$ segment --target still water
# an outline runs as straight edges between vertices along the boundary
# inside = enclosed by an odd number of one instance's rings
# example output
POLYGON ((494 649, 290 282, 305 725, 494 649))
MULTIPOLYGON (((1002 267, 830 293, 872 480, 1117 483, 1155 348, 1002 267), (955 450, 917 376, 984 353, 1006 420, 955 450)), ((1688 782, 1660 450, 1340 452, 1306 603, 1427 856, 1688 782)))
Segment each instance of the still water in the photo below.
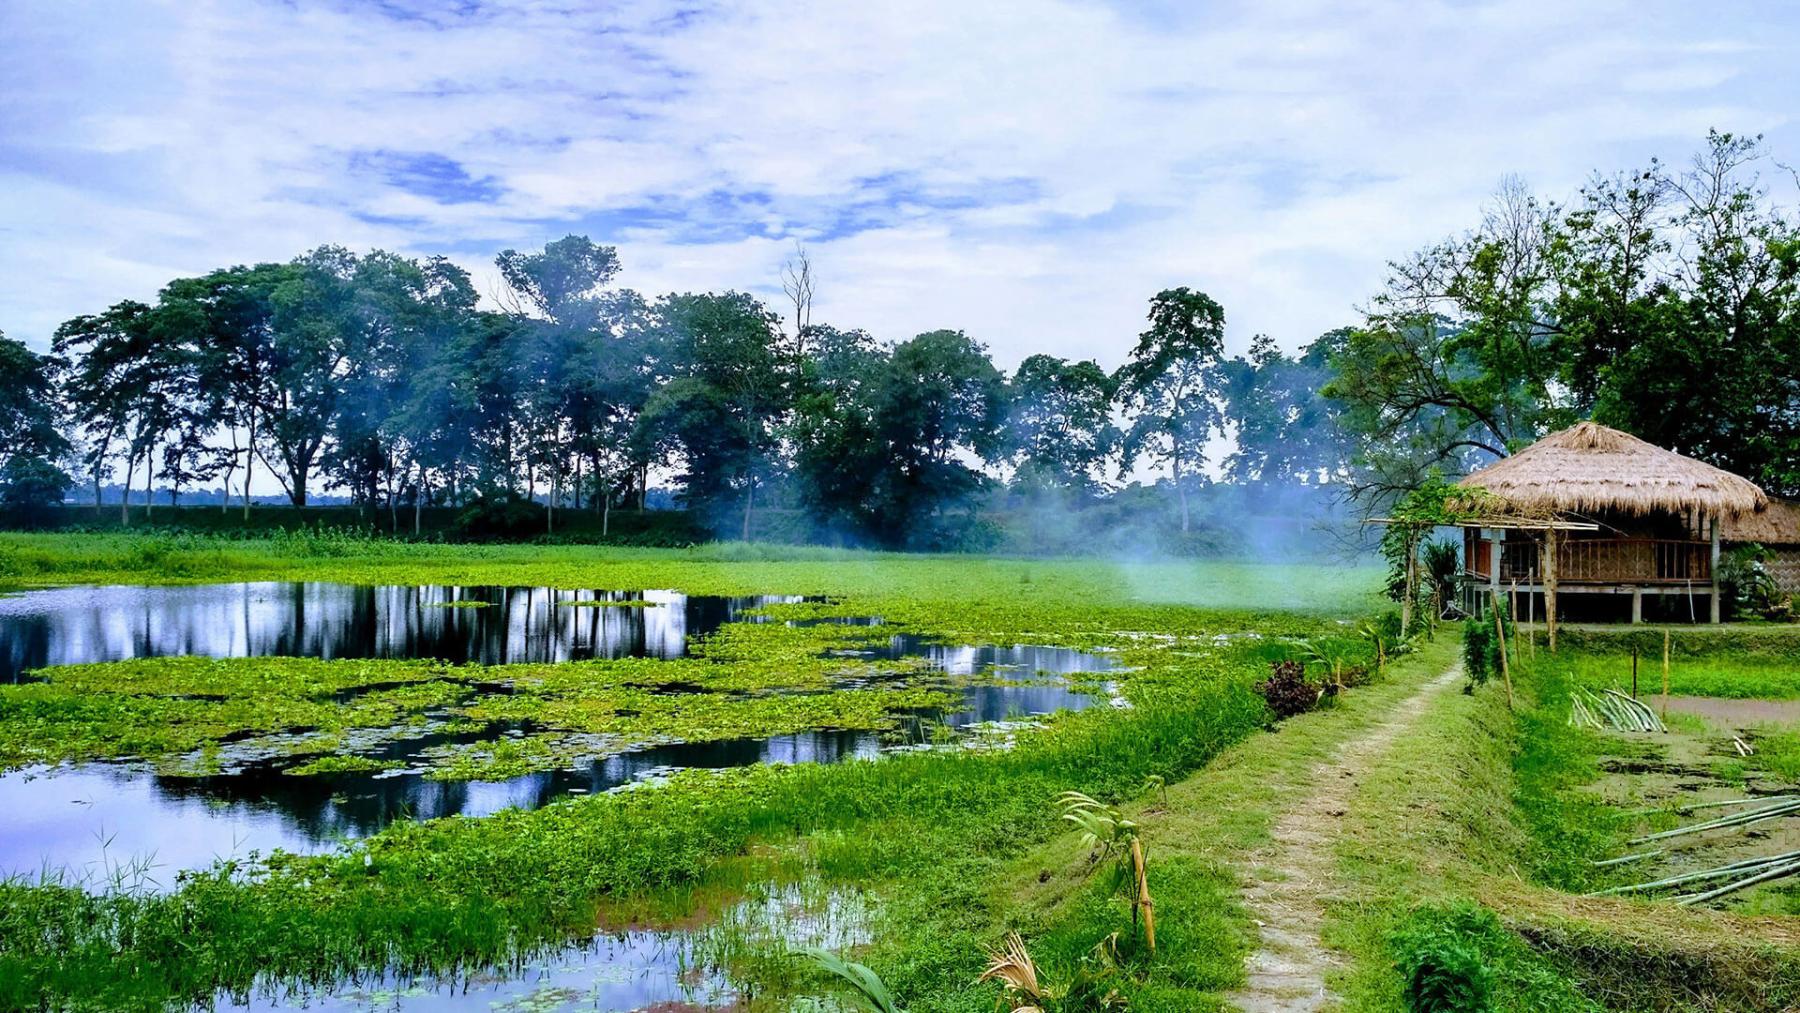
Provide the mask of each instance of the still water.
POLYGON ((29 670, 54 665, 179 655, 219 657, 290 656, 328 658, 429 658, 454 663, 550 662, 631 657, 680 658, 692 637, 703 635, 759 606, 803 601, 799 596, 708 597, 665 591, 628 592, 576 591, 541 587, 362 585, 316 582, 248 582, 172 587, 103 586, 63 588, 0 596, 0 681, 13 681, 29 670), (580 607, 572 602, 593 601, 644 602, 648 607, 580 607), (446 607, 457 602, 481 602, 484 607, 446 607))
MULTIPOLYGON (((704 635, 764 604, 804 601, 797 596, 701 597, 670 592, 573 591, 530 587, 374 586, 266 582, 161 588, 107 587, 35 591, 0 598, 0 679, 18 679, 45 665, 164 655, 432 658, 489 664, 629 657, 680 658, 693 637, 704 635), (578 600, 643 601, 638 607, 570 606, 578 600), (443 607, 447 602, 490 602, 486 608, 443 607)), ((133 765, 92 763, 0 773, 0 876, 58 871, 89 883, 105 883, 116 875, 145 888, 168 888, 177 871, 278 849, 313 853, 374 832, 396 819, 486 815, 509 807, 534 808, 568 796, 609 791, 683 768, 718 769, 757 763, 829 762, 876 755, 895 744, 874 733, 825 730, 764 738, 660 746, 592 759, 570 768, 486 783, 427 780, 419 770, 296 777, 275 764, 250 763, 221 776, 162 776, 133 765)), ((1089 707, 1106 699, 1070 688, 1066 676, 1113 670, 1111 657, 1061 648, 944 645, 898 634, 846 655, 889 658, 920 657, 945 676, 966 676, 994 669, 1015 685, 964 685, 961 710, 915 717, 955 728, 1089 707)), ((360 749, 362 755, 404 760, 450 737, 428 733, 360 749)))

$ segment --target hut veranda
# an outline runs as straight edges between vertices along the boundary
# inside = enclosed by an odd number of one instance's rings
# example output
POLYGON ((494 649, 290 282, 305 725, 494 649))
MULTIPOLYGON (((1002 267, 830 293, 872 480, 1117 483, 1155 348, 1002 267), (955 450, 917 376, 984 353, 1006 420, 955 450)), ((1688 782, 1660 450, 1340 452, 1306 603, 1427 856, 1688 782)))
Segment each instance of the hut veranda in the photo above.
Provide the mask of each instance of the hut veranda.
POLYGON ((1607 619, 1645 620, 1646 612, 1665 621, 1720 622, 1721 610, 1718 562, 1727 535, 1756 530, 1771 501, 1757 485, 1742 477, 1591 421, 1549 435, 1515 454, 1462 478, 1458 486, 1483 492, 1483 517, 1463 523, 1463 599, 1471 611, 1494 596, 1516 601, 1519 617, 1607 619))

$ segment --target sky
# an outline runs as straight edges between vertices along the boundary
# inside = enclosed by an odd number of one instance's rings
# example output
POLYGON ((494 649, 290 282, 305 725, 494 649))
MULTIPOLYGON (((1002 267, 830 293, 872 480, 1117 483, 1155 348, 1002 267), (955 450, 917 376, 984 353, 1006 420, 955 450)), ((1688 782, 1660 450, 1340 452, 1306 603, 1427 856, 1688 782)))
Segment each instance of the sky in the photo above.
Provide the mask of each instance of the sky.
POLYGON ((1349 321, 1382 283, 1386 262, 1477 223, 1483 204, 1509 174, 1551 197, 1570 197, 1591 172, 1687 160, 1711 128, 1766 136, 1773 155, 1799 161, 1800 13, 1779 2, 1173 2, 663 3, 194 0, 0 0, 0 331, 44 349, 58 322, 125 298, 148 299, 169 279, 231 264, 288 259, 321 243, 450 256, 495 293, 494 253, 578 233, 620 249, 623 284, 647 292, 744 289, 780 306, 780 265, 803 243, 818 277, 814 319, 896 340, 937 327, 960 328, 987 344, 1003 368, 1037 352, 1123 362, 1156 290, 1186 284, 1224 305, 1232 351, 1265 332, 1290 349, 1349 321))

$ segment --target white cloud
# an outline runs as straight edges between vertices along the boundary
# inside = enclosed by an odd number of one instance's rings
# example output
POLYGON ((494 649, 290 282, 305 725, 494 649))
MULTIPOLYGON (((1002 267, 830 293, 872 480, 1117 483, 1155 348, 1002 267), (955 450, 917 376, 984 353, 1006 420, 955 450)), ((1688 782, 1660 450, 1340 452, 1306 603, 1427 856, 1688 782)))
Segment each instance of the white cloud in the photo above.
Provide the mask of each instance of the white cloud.
POLYGON ((660 4, 481 3, 466 15, 393 16, 403 4, 198 2, 84 4, 15 0, 0 13, 0 327, 42 346, 58 321, 123 297, 147 298, 164 279, 225 264, 288 257, 321 242, 439 252, 480 270, 499 247, 536 245, 574 228, 622 247, 627 283, 647 291, 738 288, 772 293, 794 238, 807 238, 820 275, 819 318, 897 339, 928 327, 959 326, 989 343, 1006 366, 1039 349, 1116 364, 1130 347, 1150 293, 1176 283, 1208 290, 1227 307, 1234 347, 1261 330, 1292 347, 1341 322, 1380 282, 1385 261, 1473 222, 1483 197, 1510 171, 1559 196, 1592 171, 1687 155, 1708 127, 1766 133, 1791 158, 1794 28, 1783 4, 1706 11, 1681 3, 1466 2, 1107 5, 1093 3, 725 4, 678 16, 660 4), (496 200, 449 203, 356 160, 371 152, 447 158, 499 190, 496 200))

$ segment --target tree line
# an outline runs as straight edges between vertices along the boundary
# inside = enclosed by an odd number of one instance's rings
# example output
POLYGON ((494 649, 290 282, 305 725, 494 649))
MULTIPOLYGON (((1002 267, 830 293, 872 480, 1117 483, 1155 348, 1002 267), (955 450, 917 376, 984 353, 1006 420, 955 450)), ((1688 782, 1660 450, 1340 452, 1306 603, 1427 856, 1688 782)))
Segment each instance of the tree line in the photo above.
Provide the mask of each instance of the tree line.
POLYGON ((572 235, 532 252, 503 251, 495 261, 506 287, 495 308, 482 308, 468 273, 446 260, 322 247, 287 262, 234 267, 168 283, 153 303, 128 300, 60 325, 48 356, 7 341, 21 383, 9 441, 4 481, 13 498, 61 499, 81 475, 98 505, 103 480, 170 495, 210 482, 241 490, 246 511, 256 476, 269 475, 298 507, 319 486, 345 490, 356 504, 387 512, 398 531, 427 504, 537 514, 552 533, 558 513, 642 503, 655 474, 671 474, 682 501, 721 533, 748 535, 759 502, 802 508, 822 535, 912 547, 942 544, 972 503, 994 494, 1051 495, 1076 506, 1101 495, 1141 458, 1167 465, 1182 503, 1226 417, 1210 377, 1223 367, 1223 310, 1205 294, 1181 288, 1158 293, 1131 361, 1110 374, 1096 363, 1034 354, 1007 377, 976 338, 950 328, 884 343, 865 331, 809 322, 813 270, 802 252, 787 272, 792 318, 739 291, 647 297, 614 284, 621 266, 615 249, 572 235))
POLYGON ((814 271, 803 250, 784 268, 782 312, 741 291, 646 296, 618 285, 618 251, 577 235, 495 260, 505 290, 484 308, 467 273, 447 260, 321 247, 288 262, 226 268, 169 283, 152 304, 128 300, 61 325, 47 356, 0 337, 0 502, 13 506, 61 498, 77 480, 170 492, 214 482, 248 493, 257 475, 268 475, 300 506, 314 487, 338 488, 400 529, 429 504, 523 514, 553 533, 560 513, 641 505, 655 475, 669 476, 682 502, 721 534, 747 536, 759 506, 800 509, 819 537, 902 547, 945 547, 976 510, 1012 500, 1078 510, 1107 499, 1140 464, 1162 473, 1154 514, 1172 530, 1190 529, 1190 496, 1210 483, 1335 488, 1374 509, 1422 483, 1477 467, 1586 416, 1753 478, 1775 493, 1800 493, 1800 232, 1759 175, 1772 165, 1756 140, 1715 133, 1689 164, 1597 175, 1569 202, 1549 201, 1507 182, 1471 229, 1399 260, 1356 320, 1288 353, 1260 334, 1242 356, 1224 354, 1225 309, 1199 289, 1169 288, 1151 298, 1145 326, 1121 368, 1034 354, 1006 375, 974 336, 945 328, 897 342, 811 320, 814 271), (1233 448, 1209 469, 1209 445, 1233 448))

